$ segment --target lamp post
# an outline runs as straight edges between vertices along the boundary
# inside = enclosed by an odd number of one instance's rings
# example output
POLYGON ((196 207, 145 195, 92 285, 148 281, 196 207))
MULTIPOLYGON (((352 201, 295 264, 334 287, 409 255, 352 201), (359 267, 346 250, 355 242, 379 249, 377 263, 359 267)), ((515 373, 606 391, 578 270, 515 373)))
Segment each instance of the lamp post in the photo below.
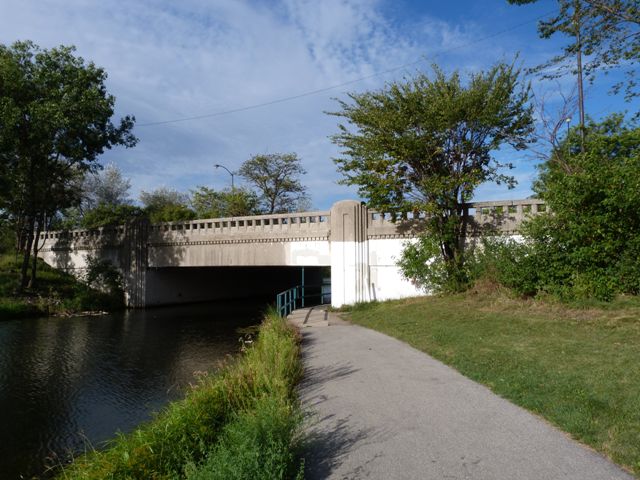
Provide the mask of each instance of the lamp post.
POLYGON ((224 166, 225 165, 215 164, 215 168, 222 168, 228 172, 231 176, 231 183, 232 191, 234 191, 235 190, 234 185, 234 176, 235 174, 226 167, 224 166))

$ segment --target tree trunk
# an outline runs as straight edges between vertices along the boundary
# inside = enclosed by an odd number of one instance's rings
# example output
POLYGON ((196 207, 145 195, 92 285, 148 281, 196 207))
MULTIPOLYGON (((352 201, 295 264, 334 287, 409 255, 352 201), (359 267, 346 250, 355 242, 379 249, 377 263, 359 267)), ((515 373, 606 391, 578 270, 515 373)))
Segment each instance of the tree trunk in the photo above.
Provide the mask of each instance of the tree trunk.
POLYGON ((34 216, 31 216, 26 223, 27 229, 28 227, 26 242, 23 253, 23 260, 21 269, 20 290, 21 292, 27 287, 29 279, 28 273, 30 256, 34 238, 35 218, 34 216))
POLYGON ((31 276, 28 284, 28 288, 34 288, 36 283, 37 261, 38 257, 39 245, 39 239, 43 224, 43 219, 41 218, 37 223, 37 225, 33 243, 33 256, 32 261, 31 276))

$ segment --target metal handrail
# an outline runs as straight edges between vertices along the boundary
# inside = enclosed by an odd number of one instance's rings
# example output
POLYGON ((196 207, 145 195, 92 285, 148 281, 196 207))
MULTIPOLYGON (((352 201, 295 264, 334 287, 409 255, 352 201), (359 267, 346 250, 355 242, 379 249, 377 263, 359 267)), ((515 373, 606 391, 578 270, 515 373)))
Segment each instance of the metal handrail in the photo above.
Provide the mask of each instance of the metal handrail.
POLYGON ((291 312, 299 307, 304 308, 307 300, 319 297, 321 306, 324 303, 325 297, 330 297, 332 292, 323 292, 322 288, 328 285, 298 285, 279 293, 276 297, 276 307, 279 314, 284 317, 290 314, 291 312), (320 289, 320 293, 308 293, 308 289, 320 289))

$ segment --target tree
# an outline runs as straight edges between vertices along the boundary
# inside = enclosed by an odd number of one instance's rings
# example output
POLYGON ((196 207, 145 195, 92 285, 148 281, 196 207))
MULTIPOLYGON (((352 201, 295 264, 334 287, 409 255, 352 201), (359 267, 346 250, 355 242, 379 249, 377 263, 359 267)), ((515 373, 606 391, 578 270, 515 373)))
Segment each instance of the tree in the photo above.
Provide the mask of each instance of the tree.
POLYGON ((119 168, 113 164, 108 164, 102 171, 87 175, 83 184, 83 188, 85 199, 85 209, 89 210, 95 208, 100 204, 113 206, 129 204, 131 200, 129 197, 129 191, 131 187, 131 183, 129 179, 125 178, 119 168))
POLYGON ((519 84, 520 71, 512 65, 500 63, 487 71, 472 75, 464 86, 457 72, 449 76, 434 65, 434 79, 422 74, 401 82, 393 82, 380 91, 349 94, 350 102, 339 101, 341 110, 332 114, 346 119, 356 130, 352 131, 346 126, 339 124, 340 132, 332 137, 333 142, 342 147, 342 157, 334 159, 344 177, 342 183, 358 186, 360 195, 366 199, 369 206, 399 218, 404 212, 419 211, 428 213, 425 228, 436 240, 451 288, 457 288, 465 283, 464 256, 466 225, 464 218, 464 204, 470 200, 477 185, 489 181, 514 185, 515 179, 499 173, 500 164, 491 153, 505 143, 521 150, 531 138, 533 123, 529 97, 529 87, 519 84))
MULTIPOLYGON (((572 39, 560 54, 533 69, 533 71, 542 73, 545 78, 557 78, 569 72, 576 72, 578 80, 580 115, 580 124, 583 129, 585 120, 584 103, 582 89, 582 75, 593 81, 596 72, 624 66, 626 81, 619 82, 613 87, 616 94, 623 88, 627 101, 640 94, 637 85, 635 64, 640 60, 640 7, 637 0, 559 0, 559 12, 548 20, 539 21, 538 32, 542 38, 549 38, 558 32, 567 35, 572 39), (583 54, 587 60, 583 65, 583 54)), ((509 3, 518 5, 534 3, 539 0, 508 0, 509 3)))
POLYGON ((212 218, 254 215, 259 213, 258 202, 258 198, 254 191, 243 188, 226 189, 221 191, 216 191, 208 187, 200 186, 196 190, 192 191, 191 204, 198 218, 212 218))
POLYGON ((115 145, 134 146, 137 140, 132 131, 135 119, 127 115, 116 125, 111 121, 114 111, 115 98, 107 92, 105 84, 107 76, 104 70, 74 55, 75 48, 63 46, 47 50, 28 42, 17 42, 10 46, 0 45, 0 172, 6 187, 0 194, 0 208, 8 212, 15 220, 20 247, 24 252, 21 276, 21 289, 35 282, 38 242, 34 241, 61 209, 77 205, 81 200, 77 186, 78 179, 87 173, 96 170, 98 156, 115 145), (30 281, 27 274, 32 249, 34 255, 30 281))
POLYGON ((195 212, 188 207, 189 200, 188 196, 173 189, 162 187, 150 192, 141 191, 140 200, 143 204, 145 213, 152 223, 188 220, 196 218, 195 212))
POLYGON ((529 222, 525 231, 531 240, 538 258, 538 289, 569 297, 596 297, 607 300, 617 293, 640 293, 640 186, 640 128, 624 122, 623 115, 611 115, 601 122, 588 122, 586 126, 585 149, 581 153, 579 133, 574 128, 558 147, 563 151, 563 162, 555 161, 555 155, 542 165, 540 177, 534 185, 534 190, 545 201, 552 213, 536 217, 529 222))
POLYGON ((306 199, 306 189, 301 183, 299 177, 307 172, 301 165, 301 161, 295 153, 285 154, 265 154, 255 155, 243 163, 239 171, 240 175, 256 187, 259 193, 262 210, 266 213, 283 213, 295 211, 299 203, 306 199))
POLYGON ((85 212, 79 222, 80 226, 84 228, 91 229, 108 226, 116 226, 125 224, 133 220, 141 218, 145 215, 142 209, 136 206, 128 204, 117 204, 99 203, 96 207, 85 212))

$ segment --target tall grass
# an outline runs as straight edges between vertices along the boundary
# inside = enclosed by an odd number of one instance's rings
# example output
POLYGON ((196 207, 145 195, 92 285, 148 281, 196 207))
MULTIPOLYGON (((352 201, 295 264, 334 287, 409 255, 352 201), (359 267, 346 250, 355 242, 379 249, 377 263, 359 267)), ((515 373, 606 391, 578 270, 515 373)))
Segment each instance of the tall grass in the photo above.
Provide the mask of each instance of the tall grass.
POLYGON ((163 479, 186 478, 193 479, 216 478, 278 479, 293 478, 300 474, 301 466, 297 460, 297 439, 301 416, 294 388, 301 374, 298 337, 282 318, 271 312, 265 318, 259 329, 257 341, 235 360, 215 375, 203 377, 183 400, 172 403, 154 419, 127 435, 121 435, 104 450, 90 452, 80 457, 57 476, 62 479, 163 479))

